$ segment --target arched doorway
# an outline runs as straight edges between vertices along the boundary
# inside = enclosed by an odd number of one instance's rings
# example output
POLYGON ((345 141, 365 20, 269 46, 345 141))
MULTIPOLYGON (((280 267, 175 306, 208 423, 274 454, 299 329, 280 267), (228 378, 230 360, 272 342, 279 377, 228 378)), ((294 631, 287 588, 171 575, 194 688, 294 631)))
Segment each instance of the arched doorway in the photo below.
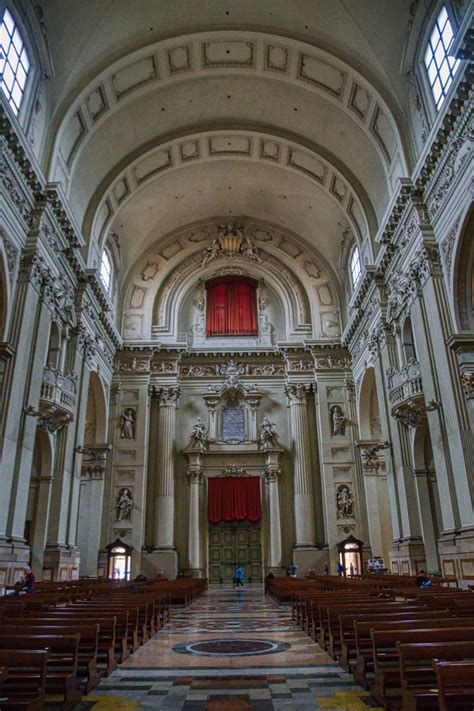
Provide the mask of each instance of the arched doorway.
POLYGON ((105 392, 99 376, 96 372, 91 372, 90 375, 84 432, 84 443, 82 447, 82 460, 77 539, 81 556, 80 561, 80 575, 94 577, 98 575, 98 559, 102 529, 102 519, 107 452, 111 447, 106 444, 107 428, 107 408, 105 392))
MULTIPOLYGON (((388 483, 384 460, 381 455, 375 459, 370 466, 363 462, 364 489, 365 493, 370 543, 373 558, 380 555, 388 566, 390 548, 393 538, 388 483)), ((378 395, 374 368, 367 368, 362 380, 359 397, 359 411, 360 443, 362 447, 371 448, 381 445, 384 439, 382 432, 378 395)))
POLYGON ((31 566, 39 579, 48 580, 53 579, 53 569, 44 568, 43 563, 47 536, 53 477, 54 453, 54 435, 37 429, 33 454, 32 470, 27 507, 24 537, 31 550, 31 566))
POLYGON ((441 512, 435 467, 429 429, 427 421, 423 421, 415 430, 413 442, 413 453, 414 471, 425 553, 427 573, 438 573, 440 569, 438 549, 438 541, 442 528, 441 512))

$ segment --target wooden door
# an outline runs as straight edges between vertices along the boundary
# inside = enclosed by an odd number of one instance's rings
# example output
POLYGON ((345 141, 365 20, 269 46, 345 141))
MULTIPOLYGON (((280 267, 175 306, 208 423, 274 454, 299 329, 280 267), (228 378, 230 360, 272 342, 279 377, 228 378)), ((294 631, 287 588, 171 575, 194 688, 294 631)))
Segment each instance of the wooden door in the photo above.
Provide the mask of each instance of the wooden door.
POLYGON ((240 564, 244 570, 246 582, 250 581, 255 582, 262 582, 261 533, 259 525, 246 521, 224 524, 210 525, 209 534, 209 578, 212 583, 232 583, 235 575, 235 568, 240 564))

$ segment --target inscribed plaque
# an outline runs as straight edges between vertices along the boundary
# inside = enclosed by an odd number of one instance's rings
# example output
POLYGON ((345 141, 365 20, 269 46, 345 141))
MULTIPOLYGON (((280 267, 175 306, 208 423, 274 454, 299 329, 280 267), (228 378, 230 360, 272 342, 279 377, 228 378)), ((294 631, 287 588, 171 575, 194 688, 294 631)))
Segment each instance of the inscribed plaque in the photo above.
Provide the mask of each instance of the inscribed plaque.
POLYGON ((222 411, 222 437, 223 441, 241 441, 245 439, 245 411, 243 407, 239 405, 237 400, 230 400, 227 405, 222 411))

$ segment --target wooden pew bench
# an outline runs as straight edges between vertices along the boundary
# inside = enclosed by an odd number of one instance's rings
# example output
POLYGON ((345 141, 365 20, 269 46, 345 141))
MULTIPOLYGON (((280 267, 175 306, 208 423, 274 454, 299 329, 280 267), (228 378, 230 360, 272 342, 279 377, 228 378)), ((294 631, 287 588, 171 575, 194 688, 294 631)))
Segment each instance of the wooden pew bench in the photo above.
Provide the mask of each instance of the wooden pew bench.
MULTIPOLYGON (((100 626, 98 625, 77 626, 79 625, 67 626, 46 626, 42 627, 29 624, 28 636, 53 635, 80 635, 77 666, 77 675, 78 683, 84 695, 89 694, 100 682, 100 676, 97 665, 97 661, 99 646, 99 634, 100 626)), ((23 630, 23 626, 10 624, 11 625, 4 625, 0 630, 0 635, 5 636, 14 636, 19 637, 23 630)))
POLYGON ((43 650, 47 648, 51 651, 47 661, 45 692, 49 694, 62 694, 64 698, 64 711, 68 711, 72 709, 81 701, 82 693, 77 681, 78 653, 80 634, 61 635, 57 634, 49 635, 33 635, 30 630, 26 635, 23 630, 22 635, 6 635, 0 630, 0 651, 11 650, 15 652, 25 650, 43 650))
POLYGON ((474 661, 474 641, 462 641, 464 642, 420 643, 409 644, 397 642, 397 646, 400 662, 402 689, 402 705, 403 711, 428 711, 439 709, 436 673, 433 667, 433 660, 448 661, 474 661))
POLYGON ((404 603, 389 601, 384 601, 369 603, 359 603, 356 601, 354 605, 347 606, 333 605, 329 606, 326 610, 327 644, 327 652, 333 659, 337 659, 340 655, 342 642, 340 619, 341 614, 351 614, 364 613, 383 614, 393 612, 413 613, 417 611, 426 610, 421 606, 408 606, 404 603))
POLYGON ((412 621, 418 623, 418 628, 429 627, 431 620, 444 619, 456 619, 447 611, 440 618, 440 612, 430 611, 422 612, 412 615, 405 616, 406 613, 400 613, 380 616, 376 619, 372 616, 365 620, 354 622, 355 641, 356 649, 356 662, 353 671, 354 680, 358 683, 365 689, 369 689, 373 681, 374 667, 373 644, 371 632, 373 628, 380 629, 385 629, 383 623, 386 622, 388 629, 398 623, 408 622, 412 621))
MULTIPOLYGON (((440 620, 440 613, 420 608, 414 610, 409 608, 402 607, 399 612, 360 613, 340 613, 339 615, 341 642, 341 652, 337 662, 347 671, 352 671, 356 661, 357 655, 356 633, 355 626, 355 622, 374 622, 376 627, 381 621, 386 620, 392 626, 401 623, 413 621, 415 625, 420 621, 425 619, 436 620, 440 620)), ((365 643, 370 653, 371 647, 370 629, 365 643)), ((423 627, 424 623, 418 625, 423 627)))
MULTIPOLYGON (((374 681, 370 690, 374 699, 384 707, 397 696, 401 701, 402 691, 401 670, 397 647, 398 643, 406 644, 440 642, 438 643, 468 641, 474 638, 474 628, 454 627, 455 628, 388 630, 372 630, 374 669, 374 681)), ((425 681, 423 667, 418 668, 418 675, 417 684, 424 687, 433 683, 433 673, 431 660, 428 666, 428 677, 425 681)))
MULTIPOLYGON (((77 618, 66 616, 58 616, 50 615, 46 617, 28 617, 28 629, 33 630, 46 628, 53 629, 70 630, 78 629, 83 626, 99 626, 97 657, 97 668, 107 676, 117 668, 118 661, 122 661, 122 656, 126 654, 125 659, 129 656, 126 638, 118 638, 116 633, 117 617, 103 615, 99 617, 77 618)), ((24 627, 25 625, 25 618, 10 618, 7 626, 24 627)))
POLYGON ((1 709, 11 709, 15 711, 42 711, 44 707, 46 672, 47 661, 50 653, 49 649, 28 651, 0 650, 0 666, 6 669, 7 675, 3 680, 0 688, 1 704, 1 709))
POLYGON ((474 662, 444 662, 433 659, 433 665, 436 674, 440 711, 472 711, 474 708, 474 662))

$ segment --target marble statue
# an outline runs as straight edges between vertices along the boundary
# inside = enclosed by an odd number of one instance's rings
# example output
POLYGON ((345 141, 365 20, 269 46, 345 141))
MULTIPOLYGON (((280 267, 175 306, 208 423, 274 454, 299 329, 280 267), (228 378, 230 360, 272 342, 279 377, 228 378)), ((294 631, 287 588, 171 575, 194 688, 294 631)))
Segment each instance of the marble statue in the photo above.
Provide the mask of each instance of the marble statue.
POLYGON ((340 435, 344 436, 345 434, 346 419, 340 406, 335 404, 331 409, 331 435, 334 436, 340 435))
POLYGON ((206 426, 202 418, 198 417, 196 422, 193 426, 191 431, 189 447, 201 447, 206 444, 207 438, 207 431, 206 426))
POLYGON ((276 447, 280 447, 278 440, 275 423, 271 422, 268 417, 264 417, 260 425, 260 443, 262 448, 276 447))
POLYGON ((353 509, 353 499, 352 494, 348 485, 344 484, 337 487, 336 499, 337 507, 337 518, 351 518, 354 516, 353 509))
POLYGON ((122 414, 121 430, 120 437, 123 439, 135 439, 135 434, 136 414, 134 408, 126 408, 122 414))
POLYGON ((119 490, 115 507, 116 511, 116 521, 131 521, 131 512, 134 505, 132 495, 130 489, 126 488, 123 488, 119 490))

